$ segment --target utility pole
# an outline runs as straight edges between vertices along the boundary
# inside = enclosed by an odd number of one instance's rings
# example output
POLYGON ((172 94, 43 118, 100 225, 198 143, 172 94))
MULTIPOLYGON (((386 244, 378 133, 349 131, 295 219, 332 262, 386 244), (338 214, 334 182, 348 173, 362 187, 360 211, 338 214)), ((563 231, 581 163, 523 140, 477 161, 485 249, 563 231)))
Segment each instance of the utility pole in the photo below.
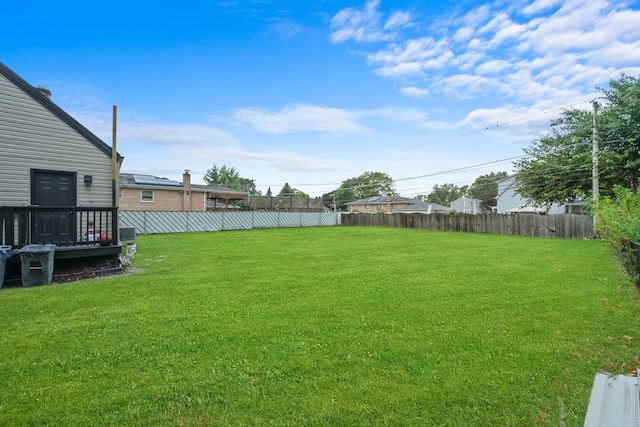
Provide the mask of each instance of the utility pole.
MULTIPOLYGON (((598 159, 599 148, 598 141, 598 101, 592 101, 593 109, 593 137, 592 160, 592 185, 593 201, 594 205, 597 205, 599 197, 599 182, 598 159)), ((597 237, 597 222, 595 214, 594 217, 594 237, 597 237)))

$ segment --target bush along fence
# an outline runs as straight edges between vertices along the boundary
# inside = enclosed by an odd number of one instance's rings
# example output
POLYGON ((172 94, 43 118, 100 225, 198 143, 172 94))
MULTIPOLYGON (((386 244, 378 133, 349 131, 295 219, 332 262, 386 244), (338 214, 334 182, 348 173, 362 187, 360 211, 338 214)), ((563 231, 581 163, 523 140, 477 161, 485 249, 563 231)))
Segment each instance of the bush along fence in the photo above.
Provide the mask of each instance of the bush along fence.
POLYGON ((119 211, 119 227, 135 227, 136 234, 148 234, 213 231, 271 228, 300 227, 334 226, 339 224, 339 213, 331 212, 323 212, 239 211, 192 212, 170 211, 159 212, 153 211, 119 211))
POLYGON ((413 213, 409 214, 399 213, 385 214, 349 213, 342 215, 341 224, 347 226, 381 226, 426 229, 431 230, 496 234, 559 238, 580 239, 593 237, 593 218, 589 215, 566 214, 562 215, 536 215, 528 214, 506 215, 493 213, 477 214, 444 214, 436 213, 427 215, 422 213, 413 213))

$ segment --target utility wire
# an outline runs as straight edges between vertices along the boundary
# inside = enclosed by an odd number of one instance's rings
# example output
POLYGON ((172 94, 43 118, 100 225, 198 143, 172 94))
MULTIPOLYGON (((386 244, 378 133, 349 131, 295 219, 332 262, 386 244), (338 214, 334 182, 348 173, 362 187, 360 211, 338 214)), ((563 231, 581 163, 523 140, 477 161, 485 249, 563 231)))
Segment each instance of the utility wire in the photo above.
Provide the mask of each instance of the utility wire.
MULTIPOLYGON (((370 160, 395 154, 406 151, 410 151, 415 149, 420 148, 455 139, 464 137, 491 130, 500 127, 500 124, 486 126, 485 128, 474 131, 437 140, 423 144, 398 150, 381 154, 379 155, 367 158, 364 160, 370 160)), ((546 110, 542 112, 528 116, 522 117, 502 124, 502 126, 507 126, 519 122, 524 121, 543 115, 577 105, 592 102, 588 100, 571 104, 568 106, 559 107, 551 110, 546 110)))

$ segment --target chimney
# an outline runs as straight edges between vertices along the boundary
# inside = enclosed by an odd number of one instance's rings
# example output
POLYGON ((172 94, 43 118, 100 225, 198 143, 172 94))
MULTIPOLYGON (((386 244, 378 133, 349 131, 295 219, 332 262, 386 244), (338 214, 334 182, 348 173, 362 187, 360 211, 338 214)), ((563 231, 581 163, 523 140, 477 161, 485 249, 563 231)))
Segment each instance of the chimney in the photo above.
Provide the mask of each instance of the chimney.
POLYGON ((392 197, 391 193, 387 193, 386 197, 386 201, 389 202, 391 202, 392 198, 392 197))
POLYGON ((47 89, 44 87, 40 85, 39 84, 36 88, 40 93, 49 99, 51 98, 51 92, 47 89))
POLYGON ((191 200, 191 186, 190 175, 189 170, 185 170, 183 176, 183 211, 192 211, 191 200))

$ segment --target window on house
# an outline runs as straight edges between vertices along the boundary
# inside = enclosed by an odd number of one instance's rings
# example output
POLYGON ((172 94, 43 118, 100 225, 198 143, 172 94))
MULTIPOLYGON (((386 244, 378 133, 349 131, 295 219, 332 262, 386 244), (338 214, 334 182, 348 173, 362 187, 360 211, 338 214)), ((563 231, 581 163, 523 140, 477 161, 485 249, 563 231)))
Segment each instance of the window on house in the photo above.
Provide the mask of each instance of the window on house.
POLYGON ((380 210, 384 210, 384 205, 382 204, 378 204, 378 205, 377 209, 380 210))
POLYGON ((570 214, 584 214, 583 206, 581 205, 565 205, 565 213, 570 214))
POLYGON ((154 197, 153 190, 141 190, 141 201, 144 202, 152 202, 154 201, 154 197))
POLYGON ((369 209, 369 205, 367 203, 365 206, 365 209, 369 209))

